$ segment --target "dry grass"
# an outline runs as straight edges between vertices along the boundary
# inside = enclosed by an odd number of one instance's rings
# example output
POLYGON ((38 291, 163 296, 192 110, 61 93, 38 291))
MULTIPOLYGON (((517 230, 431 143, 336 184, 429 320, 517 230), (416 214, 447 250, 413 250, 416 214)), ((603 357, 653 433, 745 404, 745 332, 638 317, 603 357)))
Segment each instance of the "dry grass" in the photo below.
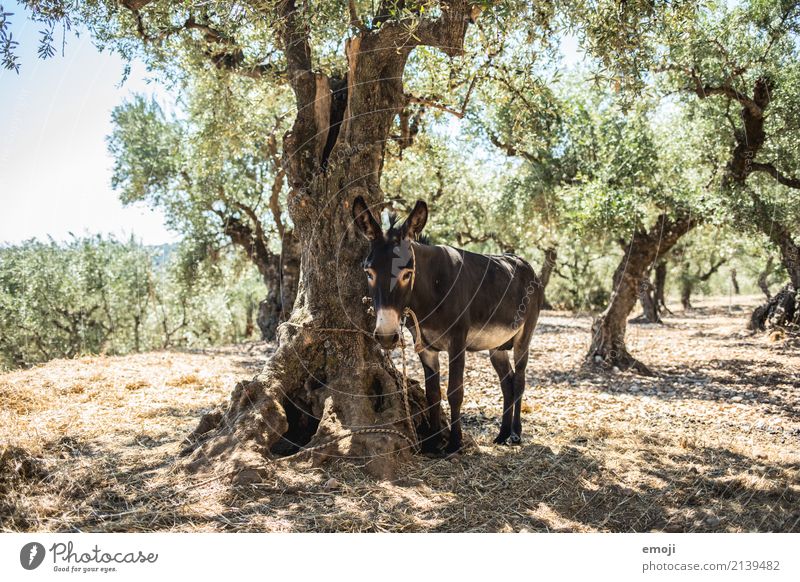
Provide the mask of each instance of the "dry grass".
MULTIPOLYGON (((313 469, 306 463, 277 465, 273 482, 234 488, 225 481, 192 482, 171 465, 183 439, 202 413, 225 399, 237 380, 250 377, 260 366, 268 346, 259 344, 198 354, 154 353, 125 357, 60 361, 0 376, 0 526, 2 530, 105 531, 602 531, 800 531, 800 353, 782 338, 750 337, 742 331, 747 310, 728 312, 727 305, 700 304, 700 310, 668 318, 666 326, 630 326, 629 347, 660 374, 656 379, 625 374, 593 375, 580 370, 580 359, 587 346, 589 319, 547 312, 534 339, 524 414, 526 445, 514 449, 491 445, 500 414, 499 388, 486 354, 468 355, 465 428, 476 445, 458 460, 413 459, 396 482, 373 481, 351 464, 336 463, 313 469)), ((410 373, 420 376, 415 362, 410 373)))

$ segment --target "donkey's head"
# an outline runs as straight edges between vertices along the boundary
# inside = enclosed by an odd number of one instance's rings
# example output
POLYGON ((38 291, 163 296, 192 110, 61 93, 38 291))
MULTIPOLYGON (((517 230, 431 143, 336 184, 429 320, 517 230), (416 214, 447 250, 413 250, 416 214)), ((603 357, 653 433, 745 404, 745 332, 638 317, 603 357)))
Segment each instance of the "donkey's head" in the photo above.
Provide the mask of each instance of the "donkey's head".
POLYGON ((380 225, 368 208, 363 198, 359 196, 355 200, 353 206, 353 218, 358 229, 370 242, 370 251, 363 264, 377 320, 373 335, 383 348, 390 349, 396 346, 400 338, 402 315, 410 300, 417 266, 414 252, 410 243, 419 235, 426 223, 428 214, 427 204, 423 201, 418 200, 409 216, 399 227, 392 224, 387 231, 383 231, 380 225))

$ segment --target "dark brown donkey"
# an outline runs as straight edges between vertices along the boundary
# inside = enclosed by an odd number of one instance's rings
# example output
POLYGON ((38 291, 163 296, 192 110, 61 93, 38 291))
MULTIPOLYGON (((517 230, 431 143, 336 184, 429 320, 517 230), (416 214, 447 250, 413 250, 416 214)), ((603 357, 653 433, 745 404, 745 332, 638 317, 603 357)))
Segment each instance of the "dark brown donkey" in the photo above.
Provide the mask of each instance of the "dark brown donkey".
POLYGON ((524 260, 511 254, 497 255, 478 254, 444 245, 430 245, 417 240, 427 221, 428 211, 425 201, 418 201, 408 218, 398 227, 393 222, 385 232, 371 213, 362 197, 357 197, 353 205, 353 217, 358 229, 370 242, 370 252, 363 264, 377 319, 374 336, 384 349, 393 349, 398 343, 407 307, 418 317, 421 336, 410 326, 425 374, 426 395, 431 433, 423 439, 423 451, 437 454, 441 452, 441 396, 438 353, 446 350, 449 358, 448 400, 451 408, 450 439, 445 450, 448 454, 459 451, 462 445, 461 408, 463 397, 463 379, 466 351, 488 350, 492 364, 499 376, 503 397, 503 413, 500 431, 494 442, 500 444, 520 444, 522 432, 520 414, 530 342, 543 301, 542 287, 532 267, 524 260), (513 348, 513 369, 508 353, 513 348))

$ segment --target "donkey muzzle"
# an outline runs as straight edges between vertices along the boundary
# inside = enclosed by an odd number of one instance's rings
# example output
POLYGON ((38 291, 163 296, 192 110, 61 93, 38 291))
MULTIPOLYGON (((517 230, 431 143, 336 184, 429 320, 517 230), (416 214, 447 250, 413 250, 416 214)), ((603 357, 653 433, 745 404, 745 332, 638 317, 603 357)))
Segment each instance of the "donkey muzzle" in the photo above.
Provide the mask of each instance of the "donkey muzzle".
POLYGON ((400 339, 400 319, 399 312, 393 309, 388 309, 384 308, 378 310, 376 325, 373 335, 374 339, 385 349, 392 349, 397 346, 400 339))

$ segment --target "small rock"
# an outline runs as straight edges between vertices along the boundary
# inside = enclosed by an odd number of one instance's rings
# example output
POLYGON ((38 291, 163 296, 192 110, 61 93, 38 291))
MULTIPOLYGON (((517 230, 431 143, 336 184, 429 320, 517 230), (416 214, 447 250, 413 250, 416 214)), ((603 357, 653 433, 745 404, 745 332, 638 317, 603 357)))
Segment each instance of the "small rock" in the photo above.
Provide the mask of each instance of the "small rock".
POLYGON ((715 527, 719 525, 721 521, 717 516, 712 516, 706 517, 706 524, 711 527, 715 527))
POLYGON ((244 486, 262 482, 262 476, 260 470, 249 468, 247 468, 240 471, 232 477, 232 483, 235 485, 244 486))
POLYGON ((328 490, 328 491, 332 490, 337 489, 340 487, 340 483, 337 479, 333 478, 330 478, 324 483, 323 488, 324 490, 328 490))

